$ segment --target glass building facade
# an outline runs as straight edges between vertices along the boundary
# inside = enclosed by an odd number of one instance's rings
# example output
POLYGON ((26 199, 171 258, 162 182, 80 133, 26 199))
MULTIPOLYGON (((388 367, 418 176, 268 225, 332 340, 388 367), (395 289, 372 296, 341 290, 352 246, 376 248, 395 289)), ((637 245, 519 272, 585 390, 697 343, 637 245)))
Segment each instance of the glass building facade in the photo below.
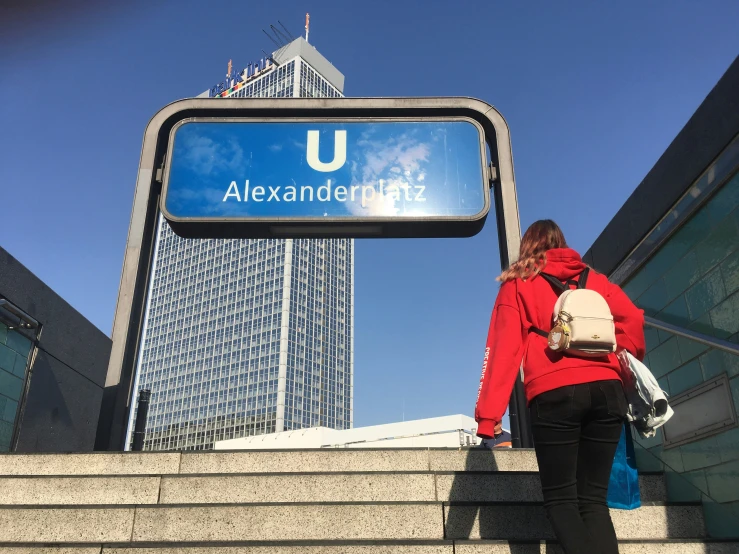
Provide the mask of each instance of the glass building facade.
POLYGON ((669 501, 703 502, 708 533, 714 537, 739 537, 739 427, 735 418, 739 410, 739 248, 739 137, 736 137, 686 193, 640 247, 653 250, 628 277, 623 290, 654 320, 721 342, 724 348, 711 347, 709 341, 692 340, 688 336, 653 326, 646 327, 647 351, 646 362, 675 407, 675 418, 652 439, 643 439, 634 433, 639 470, 665 471, 669 501))
MULTIPOLYGON (((261 240, 194 240, 177 237, 164 219, 160 217, 134 390, 151 389, 144 450, 209 449, 219 440, 314 426, 348 429, 352 426, 353 370, 353 243, 352 239, 328 240, 265 239, 261 240)), ((278 58, 281 51, 293 52, 305 48, 313 63, 320 54, 300 39, 274 55, 281 62, 231 93, 230 97, 341 97, 342 92, 299 55, 287 60, 278 58)), ((128 431, 130 441, 135 414, 132 410, 128 431)))
POLYGON ((296 59, 283 65, 277 67, 263 77, 259 78, 227 96, 232 98, 261 97, 271 98, 290 97, 294 97, 294 83, 295 67, 299 63, 296 59))
POLYGON ((22 399, 26 385, 26 373, 33 347, 32 341, 18 331, 0 321, 0 452, 10 452, 18 417, 19 405, 22 399))

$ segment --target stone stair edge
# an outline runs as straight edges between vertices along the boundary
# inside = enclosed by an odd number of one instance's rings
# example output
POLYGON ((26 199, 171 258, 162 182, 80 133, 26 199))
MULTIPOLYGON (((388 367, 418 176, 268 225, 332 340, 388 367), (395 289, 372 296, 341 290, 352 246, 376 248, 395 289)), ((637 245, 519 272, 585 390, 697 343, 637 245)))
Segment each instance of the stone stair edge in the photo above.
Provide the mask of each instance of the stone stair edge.
MULTIPOLYGON (((325 501, 311 502, 307 501, 291 502, 235 502, 144 504, 0 504, 0 510, 118 510, 147 509, 220 508, 232 507, 245 508, 274 507, 359 506, 427 506, 431 505, 443 507, 541 507, 542 503, 538 501, 454 501, 432 500, 394 501, 325 501)), ((642 501, 640 507, 701 507, 702 503, 698 501, 681 502, 667 501, 642 501)), ((613 508, 611 510, 618 513, 639 511, 613 508)))
MULTIPOLYGON (((0 548, 26 548, 30 547, 59 549, 90 548, 165 548, 169 547, 182 548, 197 548, 206 547, 210 548, 229 547, 266 547, 283 546, 287 547, 324 546, 379 546, 467 545, 559 545, 557 539, 517 539, 513 540, 495 539, 356 539, 322 540, 258 540, 254 541, 244 540, 210 541, 143 541, 135 543, 127 542, 88 542, 46 543, 42 544, 31 542, 0 542, 0 548)), ((642 539, 620 538, 619 544, 739 544, 739 538, 682 538, 642 539)))
MULTIPOLYGON (((359 553, 401 553, 424 554, 430 553, 451 554, 455 552, 515 553, 525 553, 561 552, 556 541, 548 540, 407 540, 351 541, 270 541, 264 542, 232 541, 201 543, 188 543, 166 542, 132 544, 128 543, 41 545, 30 543, 0 543, 0 554, 94 554, 117 553, 146 554, 160 552, 168 553, 211 554, 222 552, 235 554, 302 553, 340 552, 344 554, 359 553)), ((739 552, 739 541, 723 539, 621 539, 618 544, 629 552, 667 552, 674 548, 676 552, 731 554, 739 552)))
MULTIPOLYGON (((244 472, 196 473, 154 474, 149 475, 141 474, 116 474, 115 477, 124 477, 128 476, 135 477, 155 476, 184 478, 191 477, 269 476, 299 476, 334 475, 338 476, 349 475, 419 475, 423 474, 442 475, 474 475, 487 476, 501 474, 508 476, 531 476, 538 475, 540 471, 530 470, 461 470, 435 469, 394 470, 390 470, 324 471, 292 471, 270 472, 244 472)), ((665 476, 665 471, 639 471, 638 476, 643 477, 661 477, 665 476)), ((104 474, 92 474, 88 475, 73 475, 70 477, 104 477, 109 476, 104 474)), ((66 473, 57 476, 51 475, 36 475, 27 477, 67 477, 66 473)), ((0 478, 4 477, 0 473, 0 478)))
POLYGON ((76 451, 54 452, 0 452, 0 457, 31 456, 104 455, 118 454, 127 456, 175 454, 194 455, 221 453, 229 454, 233 453, 296 452, 362 452, 371 451, 378 452, 429 451, 491 452, 498 453, 517 453, 521 452, 536 453, 534 448, 499 448, 493 449, 482 447, 407 447, 389 448, 377 447, 353 448, 317 448, 265 449, 222 449, 200 450, 155 450, 133 451, 76 451))
POLYGON ((499 452, 486 449, 422 449, 321 449, 153 452, 122 452, 5 454, 0 460, 1 475, 42 474, 176 474, 209 473, 260 472, 279 473, 286 463, 302 463, 307 471, 322 471, 327 465, 339 471, 352 471, 364 469, 368 471, 431 470, 492 470, 505 471, 538 469, 533 451, 507 449, 499 452))
MULTIPOLYGON (((371 470, 361 469, 356 471, 289 471, 271 472, 267 471, 253 472, 243 471, 245 472, 195 473, 93 473, 83 474, 79 473, 39 474, 0 474, 0 479, 94 479, 117 478, 156 478, 154 477, 185 479, 189 478, 268 477, 293 476, 365 476, 388 475, 472 475, 487 476, 501 474, 508 476, 517 476, 528 477, 538 475, 538 471, 524 470, 499 471, 493 470, 440 470, 436 469, 394 470, 371 470)), ((661 477, 662 473, 649 472, 638 474, 643 477, 661 477)))
MULTIPOLYGON (((165 505, 195 503, 202 504, 251 504, 261 502, 283 503, 310 502, 345 502, 436 501, 471 502, 542 502, 539 480, 537 473, 525 474, 493 473, 481 474, 416 472, 410 473, 369 473, 331 474, 255 474, 134 476, 44 476, 0 478, 0 490, 5 490, 6 495, 0 495, 0 505, 165 505)), ((642 501, 667 501, 663 477, 640 477, 642 501)))

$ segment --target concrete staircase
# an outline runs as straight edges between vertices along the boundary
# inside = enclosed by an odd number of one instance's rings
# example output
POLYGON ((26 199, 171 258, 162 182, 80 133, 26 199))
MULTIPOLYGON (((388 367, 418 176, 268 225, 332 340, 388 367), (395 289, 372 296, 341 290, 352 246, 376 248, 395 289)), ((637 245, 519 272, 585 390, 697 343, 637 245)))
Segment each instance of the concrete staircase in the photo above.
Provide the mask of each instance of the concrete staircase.
MULTIPOLYGON (((277 451, 0 455, 0 553, 110 554, 277 554, 287 553, 338 554, 484 554, 558 552, 542 508, 536 462, 532 450, 439 449, 379 450, 338 449, 303 451, 277 451)), ((706 541, 701 505, 667 503, 662 475, 641 475, 643 507, 636 511, 613 511, 622 553, 719 554, 739 553, 739 543, 706 541)))

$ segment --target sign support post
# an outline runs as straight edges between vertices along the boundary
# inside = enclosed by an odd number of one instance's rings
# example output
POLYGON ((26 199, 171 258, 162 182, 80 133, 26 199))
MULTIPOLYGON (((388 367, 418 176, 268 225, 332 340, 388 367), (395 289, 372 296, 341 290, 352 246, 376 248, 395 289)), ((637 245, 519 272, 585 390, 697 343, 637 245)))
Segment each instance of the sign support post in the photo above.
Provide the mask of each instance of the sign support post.
MULTIPOLYGON (((196 238, 393 237, 472 236, 481 230, 491 205, 490 186, 494 193, 501 262, 503 269, 516 259, 520 242, 520 225, 508 125, 498 111, 489 104, 472 98, 402 98, 272 99, 198 98, 178 101, 160 110, 150 121, 145 132, 115 316, 112 347, 96 439, 96 450, 124 450, 127 423, 132 406, 136 364, 139 354, 148 286, 151 278, 156 227, 161 212, 178 235, 196 238), (307 164, 326 178, 309 193, 325 204, 303 204, 294 212, 279 212, 295 199, 289 186, 265 181, 275 175, 257 174, 259 183, 240 174, 233 187, 226 181, 224 190, 209 189, 209 199, 217 198, 209 211, 200 211, 199 204, 181 201, 198 192, 192 170, 178 164, 176 135, 188 128, 205 134, 221 125, 233 125, 228 129, 309 124, 307 164), (423 196, 429 177, 418 174, 412 193, 407 182, 388 186, 381 177, 374 185, 358 185, 358 200, 352 194, 347 175, 330 185, 334 175, 344 171, 349 129, 387 129, 392 123, 419 133, 434 126, 444 128, 445 146, 471 168, 454 193, 449 195, 447 183, 435 187, 435 196, 423 196), (319 150, 318 141, 332 129, 334 152, 319 150), (378 189, 381 202, 377 210, 367 210, 378 189), (491 173, 486 160, 486 147, 490 152, 491 173), (451 197, 458 197, 458 204, 449 204, 451 197), (478 137, 474 146, 470 133, 478 137)), ((515 446, 531 447, 521 383, 517 383, 511 403, 511 429, 515 446)), ((263 137, 253 148, 266 143, 263 137)), ((249 141, 249 133, 243 133, 243 140, 249 141)))

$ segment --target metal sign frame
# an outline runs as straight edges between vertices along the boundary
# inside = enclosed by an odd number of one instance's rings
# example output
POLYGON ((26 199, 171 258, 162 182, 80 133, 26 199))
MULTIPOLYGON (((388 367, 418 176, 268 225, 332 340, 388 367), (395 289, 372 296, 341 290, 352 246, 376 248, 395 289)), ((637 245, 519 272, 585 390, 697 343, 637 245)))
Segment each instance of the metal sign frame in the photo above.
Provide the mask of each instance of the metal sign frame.
MULTIPOLYGON (((391 238, 468 237, 479 233, 483 227, 491 206, 490 189, 487 185, 483 191, 484 207, 479 213, 469 216, 381 217, 377 216, 307 217, 251 217, 246 220, 242 218, 214 217, 177 217, 167 211, 165 204, 169 185, 172 157, 167 155, 164 165, 160 210, 176 234, 185 238, 315 238, 330 236, 332 238, 391 238), (444 223, 442 232, 439 223, 444 223)), ((485 151, 485 133, 480 123, 469 117, 426 117, 410 118, 406 117, 342 118, 333 117, 317 118, 274 117, 268 118, 249 117, 247 121, 251 123, 343 123, 404 122, 408 123, 454 121, 471 123, 477 130, 480 136, 481 180, 485 186, 490 182, 489 168, 485 166, 487 155, 485 151)), ((195 117, 180 121, 171 129, 167 152, 173 152, 176 131, 186 123, 231 122, 244 122, 244 118, 205 118, 195 117)))
MULTIPOLYGON (((137 356, 140 345, 148 284, 150 280, 165 161, 172 128, 183 120, 192 118, 245 119, 348 119, 427 118, 431 119, 470 118, 481 126, 490 151, 492 170, 492 190, 494 195, 501 267, 506 269, 518 256, 521 234, 509 128, 502 115, 491 105, 478 99, 462 97, 431 97, 427 98, 286 98, 276 99, 196 98, 177 101, 161 109, 148 123, 144 135, 112 334, 112 347, 98 424, 95 450, 124 451, 128 417, 135 397, 132 390, 137 356)), ((514 446, 531 447, 531 441, 528 429, 522 385, 520 379, 513 392, 509 413, 514 446)), ((284 238, 299 237, 285 233, 284 238)))

